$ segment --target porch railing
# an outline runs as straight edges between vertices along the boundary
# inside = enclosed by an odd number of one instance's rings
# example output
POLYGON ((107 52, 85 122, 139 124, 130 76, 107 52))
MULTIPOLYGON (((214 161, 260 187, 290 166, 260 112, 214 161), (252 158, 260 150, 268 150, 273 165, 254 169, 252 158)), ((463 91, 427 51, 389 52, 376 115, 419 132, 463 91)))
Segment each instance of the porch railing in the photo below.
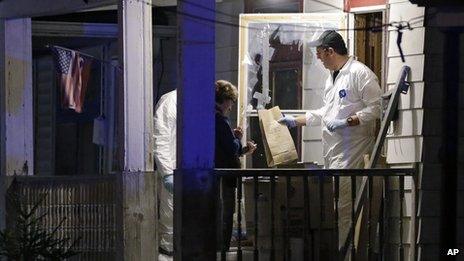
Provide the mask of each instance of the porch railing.
POLYGON ((236 206, 245 205, 245 216, 242 207, 236 207, 236 225, 235 238, 229 251, 223 250, 218 260, 344 260, 348 255, 351 260, 403 260, 407 255, 414 258, 415 218, 414 212, 416 194, 414 180, 415 168, 388 169, 248 169, 244 170, 216 169, 219 180, 236 178, 236 206), (357 194, 363 177, 367 177, 366 197, 362 206, 362 213, 356 216, 357 194), (403 234, 409 228, 409 242, 405 242, 403 234), (406 205, 411 206, 410 218, 406 216, 406 205), (405 194, 411 194, 409 202, 405 201, 405 194), (406 228, 405 219, 410 222, 406 228), (405 178, 408 185, 405 190, 405 178), (404 248, 408 245, 407 254, 404 248), (241 219, 244 215, 246 222, 241 219))
MULTIPOLYGON (((42 228, 48 231, 52 231, 59 226, 55 235, 59 238, 71 238, 70 242, 76 240, 76 244, 71 248, 79 254, 68 260, 117 260, 116 247, 117 242, 116 219, 117 194, 116 196, 116 175, 105 176, 53 176, 49 177, 31 176, 15 176, 5 195, 10 198, 15 197, 21 200, 21 204, 29 209, 41 201, 36 212, 37 215, 46 214, 41 223, 42 228)), ((14 212, 7 209, 7 225, 12 226, 15 219, 14 212)))

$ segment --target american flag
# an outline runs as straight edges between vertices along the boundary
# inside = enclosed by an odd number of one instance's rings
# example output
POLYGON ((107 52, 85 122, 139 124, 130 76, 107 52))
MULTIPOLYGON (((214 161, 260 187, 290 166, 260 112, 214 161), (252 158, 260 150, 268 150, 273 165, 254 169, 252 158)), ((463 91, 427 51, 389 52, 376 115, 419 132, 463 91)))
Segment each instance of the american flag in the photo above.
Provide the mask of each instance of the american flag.
POLYGON ((61 92, 61 99, 62 107, 73 109, 78 113, 82 112, 87 85, 89 79, 91 66, 93 58, 82 56, 79 52, 62 48, 53 45, 51 48, 55 61, 56 69, 59 75, 60 88, 61 92))

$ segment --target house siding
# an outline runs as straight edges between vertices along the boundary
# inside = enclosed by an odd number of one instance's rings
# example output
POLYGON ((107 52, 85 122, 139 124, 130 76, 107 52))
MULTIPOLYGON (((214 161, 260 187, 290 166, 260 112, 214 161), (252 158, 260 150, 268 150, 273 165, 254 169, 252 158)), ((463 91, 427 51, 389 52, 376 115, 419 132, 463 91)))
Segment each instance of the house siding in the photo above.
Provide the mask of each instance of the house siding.
MULTIPOLYGON (((240 28, 224 24, 216 24, 216 72, 216 80, 221 79, 229 81, 237 86, 238 82, 238 61, 239 29, 240 28)), ((239 24, 239 15, 244 12, 244 1, 226 0, 221 2, 216 3, 216 12, 217 10, 216 19, 219 21, 234 24, 239 24), (222 15, 227 14, 229 15, 222 15)), ((231 114, 231 120, 232 126, 236 126, 237 114, 231 114)), ((236 112, 236 109, 232 110, 236 112)))
MULTIPOLYGON (((302 160, 305 162, 315 162, 322 165, 324 163, 322 149, 322 134, 320 126, 314 126, 312 127, 308 127, 302 128, 303 143, 302 144, 302 160)), ((304 0, 304 13, 316 13, 320 12, 323 13, 342 12, 343 8, 343 1, 329 0, 316 1, 308 0, 304 0)), ((318 86, 315 88, 312 86, 303 86, 303 108, 311 110, 313 109, 317 109, 323 106, 322 98, 324 86, 318 86)))
MULTIPOLYGON (((413 27, 419 27, 412 30, 404 30, 401 45, 405 60, 403 64, 396 41, 399 33, 393 28, 389 28, 387 36, 386 80, 388 89, 394 88, 402 66, 407 65, 411 68, 410 76, 408 80, 411 84, 408 94, 400 96, 398 120, 391 124, 386 139, 386 153, 387 163, 392 167, 411 167, 418 163, 420 176, 422 168, 424 111, 423 107, 424 87, 424 64, 425 60, 424 47, 425 30, 421 26, 423 22, 419 22, 413 27)), ((417 184, 413 184, 413 178, 407 177, 405 181, 405 210, 403 218, 404 231, 402 236, 397 230, 399 219, 394 213, 399 213, 400 205, 398 204, 387 206, 390 214, 389 222, 391 229, 387 239, 389 260, 399 260, 397 245, 401 238, 406 244, 404 255, 405 260, 410 260, 414 255, 415 248, 410 248, 416 239, 415 228, 420 221, 413 218, 417 212, 415 203, 422 200, 420 193, 413 197, 413 190, 417 189, 417 184)), ((389 8, 387 12, 388 23, 410 20, 424 15, 424 9, 410 3, 402 1, 389 1, 389 8)), ((399 193, 398 187, 390 187, 390 196, 398 197, 399 193)))

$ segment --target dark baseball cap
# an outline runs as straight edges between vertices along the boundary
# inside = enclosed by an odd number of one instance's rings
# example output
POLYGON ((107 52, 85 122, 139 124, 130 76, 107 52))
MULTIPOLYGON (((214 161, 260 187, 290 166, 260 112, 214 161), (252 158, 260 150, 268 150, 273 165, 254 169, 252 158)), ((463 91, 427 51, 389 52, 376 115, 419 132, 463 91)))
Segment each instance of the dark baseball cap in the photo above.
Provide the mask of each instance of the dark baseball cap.
POLYGON ((342 37, 339 33, 334 30, 327 30, 322 33, 322 35, 316 40, 308 43, 309 48, 310 47, 330 47, 334 49, 337 53, 341 54, 345 54, 347 53, 347 49, 344 41, 342 37))

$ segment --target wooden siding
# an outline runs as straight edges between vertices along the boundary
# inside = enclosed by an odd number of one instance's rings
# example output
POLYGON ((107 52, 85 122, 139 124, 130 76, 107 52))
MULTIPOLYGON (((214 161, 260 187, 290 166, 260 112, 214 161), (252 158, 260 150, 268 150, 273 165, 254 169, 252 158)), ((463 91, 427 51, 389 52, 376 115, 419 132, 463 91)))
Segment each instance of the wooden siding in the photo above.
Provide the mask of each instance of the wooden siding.
MULTIPOLYGON (((401 95, 398 107, 399 112, 397 121, 391 124, 386 140, 386 150, 387 162, 392 167, 400 167, 422 161, 423 147, 423 126, 424 112, 423 108, 424 86, 424 65, 425 61, 424 48, 424 42, 425 30, 422 28, 404 31, 401 45, 406 62, 402 62, 396 41, 398 34, 394 28, 390 28, 387 35, 388 40, 386 48, 387 52, 386 64, 387 80, 387 89, 391 88, 397 80, 399 70, 403 65, 407 65, 411 67, 411 74, 409 80, 411 85, 407 95, 401 95)), ((419 186, 410 186, 415 183, 405 181, 405 198, 406 210, 404 220, 406 227, 401 235, 394 228, 390 231, 389 243, 391 244, 391 248, 387 251, 390 255, 388 259, 394 260, 398 260, 399 256, 395 246, 401 236, 403 241, 410 243, 410 247, 405 248, 404 260, 409 260, 415 255, 415 241, 411 242, 411 238, 415 239, 418 234, 414 235, 415 227, 420 220, 415 219, 417 201, 420 201, 420 193, 416 198, 412 198, 413 192, 419 186)), ((388 22, 405 21, 418 17, 424 14, 424 9, 410 3, 402 1, 395 1, 389 0, 390 7, 388 10, 388 22)), ((390 196, 397 197, 399 193, 397 186, 391 186, 390 196)), ((390 213, 395 213, 399 208, 399 206, 391 206, 390 213)), ((419 176, 422 169, 422 165, 418 164, 419 176)), ((390 215, 390 219, 398 221, 397 217, 390 215)), ((422 25, 421 21, 414 26, 422 25)))
POLYGON ((56 90, 55 85, 56 80, 54 72, 55 71, 53 61, 51 56, 39 57, 34 62, 34 70, 35 106, 35 120, 34 124, 35 138, 35 163, 34 175, 53 176, 55 171, 55 97, 56 90))
MULTIPOLYGON (((228 25, 216 24, 215 44, 216 48, 215 65, 215 79, 217 80, 221 79, 226 80, 238 86, 238 71, 239 57, 238 53, 239 41, 239 28, 228 25)), ((222 15, 218 12, 217 18, 218 20, 234 24, 238 24, 238 20, 239 14, 244 12, 244 1, 225 1, 216 4, 216 11, 228 14, 232 16, 222 15)), ((231 120, 232 126, 236 126, 237 122, 237 113, 231 113, 231 120)))

